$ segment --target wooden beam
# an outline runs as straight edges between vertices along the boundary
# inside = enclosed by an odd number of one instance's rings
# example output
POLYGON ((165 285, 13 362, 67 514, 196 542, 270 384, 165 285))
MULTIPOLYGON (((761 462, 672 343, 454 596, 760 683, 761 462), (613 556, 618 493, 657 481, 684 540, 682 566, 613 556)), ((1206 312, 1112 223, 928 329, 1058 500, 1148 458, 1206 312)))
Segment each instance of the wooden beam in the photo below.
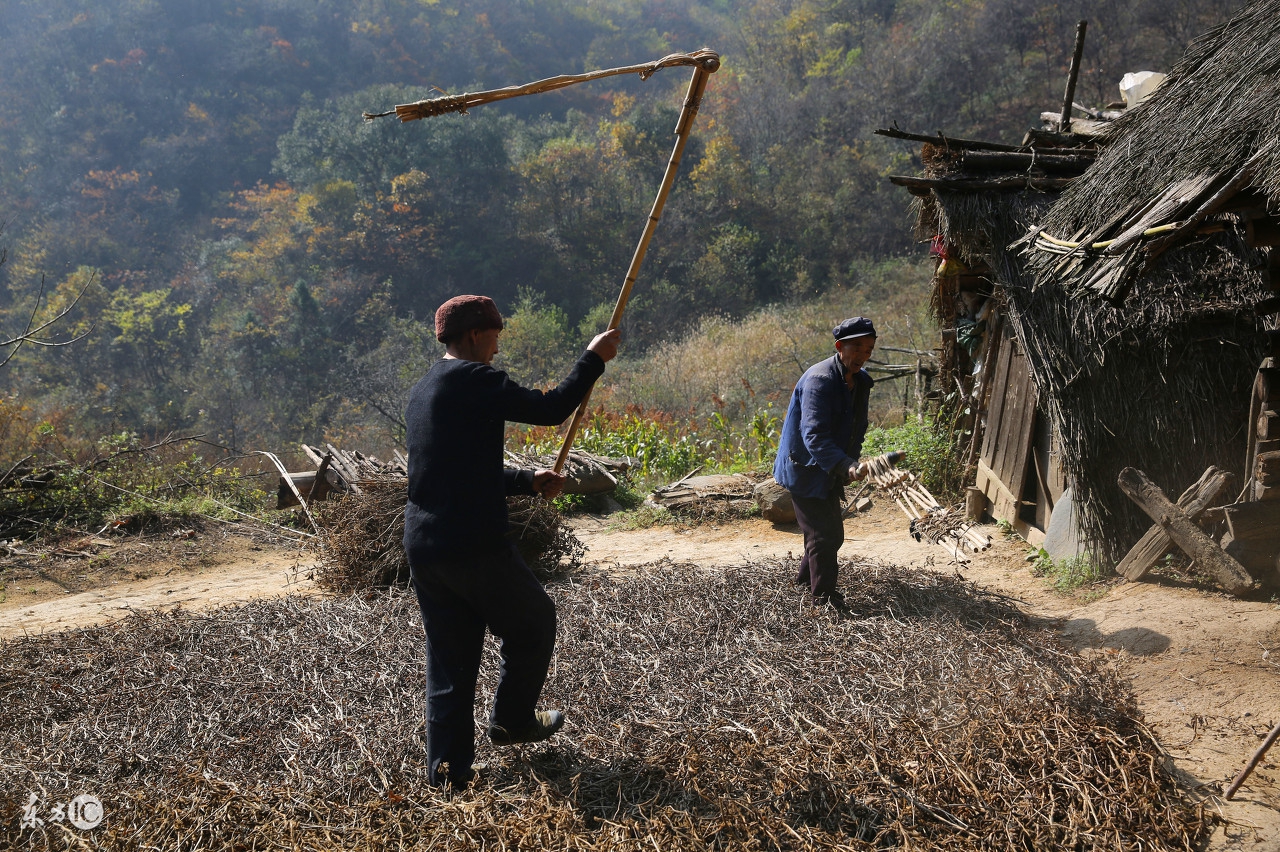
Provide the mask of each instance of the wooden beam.
POLYGON ((892 175, 888 177, 891 183, 913 190, 936 190, 962 192, 1005 191, 1013 191, 1030 189, 1040 191, 1059 191, 1071 185, 1075 178, 1065 177, 1038 177, 1024 176, 981 179, 960 177, 924 178, 910 176, 892 175))
MULTIPOLYGON (((1237 477, 1226 471, 1212 466, 1207 468, 1198 481, 1185 490, 1176 504, 1192 522, 1198 520, 1207 509, 1225 502, 1223 493, 1235 491, 1237 477)), ((1116 568, 1117 572, 1132 582, 1140 579, 1159 562, 1172 547, 1173 542, 1163 527, 1157 523, 1137 542, 1116 568)))
POLYGON ((318 467, 312 484, 307 494, 307 503, 323 499, 330 489, 326 476, 328 468, 332 460, 332 454, 326 453, 318 467))
POLYGON ((1074 48, 1069 70, 1061 115, 1058 126, 1059 132, 1070 133, 1073 101, 1084 47, 1087 25, 1087 20, 1080 20, 1077 24, 1074 48))
POLYGON ((1280 368, 1274 367, 1264 367, 1259 369, 1255 377, 1254 392, 1258 399, 1264 403, 1280 403, 1280 368))
POLYGON ((1175 505, 1165 495, 1142 471, 1129 467, 1121 471, 1117 481, 1120 488, 1146 513, 1165 530, 1174 543, 1203 568, 1211 572, 1229 593, 1239 596, 1246 594, 1254 589, 1254 580, 1238 562, 1227 554, 1175 505))
POLYGON ((1255 478, 1258 483, 1268 486, 1280 485, 1280 452, 1272 451, 1259 454, 1256 458, 1256 464, 1254 472, 1255 478))
POLYGON ((1095 149, 1083 149, 1078 152, 1066 154, 1056 154, 1036 152, 985 152, 981 151, 965 152, 961 157, 962 168, 989 171, 1003 170, 1008 171, 1025 171, 1035 167, 1048 171, 1069 172, 1075 175, 1081 174, 1095 161, 1095 149))
POLYGON ((1021 150, 1016 146, 975 140, 960 139, 955 137, 948 137, 939 132, 934 135, 911 133, 894 128, 882 129, 874 130, 875 135, 881 135, 886 137, 932 144, 944 147, 965 150, 978 150, 1012 152, 1021 150))
POLYGON ((1271 440, 1280 439, 1280 412, 1273 410, 1265 410, 1259 416, 1257 422, 1257 429, 1256 433, 1259 440, 1271 440))

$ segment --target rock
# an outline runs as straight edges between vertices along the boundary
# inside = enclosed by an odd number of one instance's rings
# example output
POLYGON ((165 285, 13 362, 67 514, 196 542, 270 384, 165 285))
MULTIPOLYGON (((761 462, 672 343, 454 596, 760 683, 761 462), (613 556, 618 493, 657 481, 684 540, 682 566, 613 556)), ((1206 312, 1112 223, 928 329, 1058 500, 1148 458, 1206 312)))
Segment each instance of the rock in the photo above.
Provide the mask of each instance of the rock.
POLYGON ((729 475, 709 475, 686 478, 675 483, 655 489, 650 498, 656 503, 669 509, 717 504, 726 504, 735 499, 751 498, 752 492, 752 482, 747 476, 731 474, 729 475))
POLYGON ((1062 559, 1082 555, 1085 551, 1082 536, 1075 516, 1076 512, 1071 489, 1067 487, 1053 507, 1042 548, 1054 559, 1062 559))
POLYGON ((765 518, 775 523, 794 523, 796 518, 791 496, 791 494, 771 477, 754 487, 754 496, 765 518))

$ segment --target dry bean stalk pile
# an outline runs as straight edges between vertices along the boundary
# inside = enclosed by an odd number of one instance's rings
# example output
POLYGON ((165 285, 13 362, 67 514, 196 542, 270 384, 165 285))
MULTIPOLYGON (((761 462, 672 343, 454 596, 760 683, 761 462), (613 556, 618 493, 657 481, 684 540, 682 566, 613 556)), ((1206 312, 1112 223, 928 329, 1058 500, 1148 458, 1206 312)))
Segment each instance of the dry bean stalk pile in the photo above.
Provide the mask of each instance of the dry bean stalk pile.
MULTIPOLYGON (((1052 631, 1033 626, 1008 602, 955 577, 856 561, 840 571, 850 617, 807 606, 790 583, 795 564, 748 564, 727 569, 658 562, 624 578, 581 572, 548 588, 558 605, 560 635, 543 705, 567 710, 567 728, 547 744, 498 750, 481 737, 478 757, 490 767, 478 785, 448 796, 425 785, 422 631, 414 598, 402 591, 332 598, 290 597, 200 613, 136 614, 107 626, 9 641, 0 646, 0 848, 66 849, 67 833, 99 849, 346 849, 815 850, 902 847, 937 849, 1191 849, 1207 828, 1207 814, 1182 800, 1122 681, 1063 647, 1052 631), (107 820, 95 829, 18 829, 20 807, 32 791, 52 800, 89 792, 101 798, 107 820)), ((496 678, 496 653, 487 646, 477 715, 483 718, 496 678)))
MULTIPOLYGON (((337 501, 316 503, 316 513, 322 535, 323 555, 314 569, 315 582, 329 590, 344 593, 407 585, 409 570, 403 547, 407 482, 404 478, 390 477, 360 482, 361 493, 345 495, 337 501)), ((548 501, 528 496, 508 497, 508 508, 512 534, 519 550, 529 566, 544 581, 568 572, 579 565, 586 548, 564 523, 561 515, 548 501)))

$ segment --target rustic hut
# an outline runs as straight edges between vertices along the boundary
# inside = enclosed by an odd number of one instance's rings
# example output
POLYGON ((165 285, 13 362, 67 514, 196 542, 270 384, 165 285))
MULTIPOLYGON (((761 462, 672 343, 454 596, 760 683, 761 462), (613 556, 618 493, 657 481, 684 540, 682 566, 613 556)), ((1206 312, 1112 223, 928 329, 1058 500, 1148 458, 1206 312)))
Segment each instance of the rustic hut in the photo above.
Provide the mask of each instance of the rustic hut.
POLYGON ((940 251, 983 273, 1006 320, 1003 334, 988 334, 987 347, 1012 339, 1004 374, 982 367, 990 399, 976 482, 999 480, 994 490, 1006 503, 992 510, 1026 520, 1032 486, 1049 489, 1055 468, 1072 487, 1077 520, 1091 553, 1114 565, 1151 524, 1116 485, 1122 468, 1134 466, 1175 496, 1212 464, 1241 474, 1247 483, 1244 501, 1272 496, 1265 466, 1271 447, 1270 375, 1274 321, 1275 245, 1280 228, 1280 136, 1280 0, 1259 0, 1195 42, 1154 95, 1087 139, 1077 134, 1027 140, 1027 154, 1047 160, 1046 142, 1095 148, 1089 167, 1065 188, 1047 183, 1048 169, 1027 171, 1019 190, 963 185, 946 168, 972 170, 969 152, 925 150, 926 165, 935 172, 921 205, 921 226, 940 237, 940 251), (1039 411, 1022 430, 1003 425, 1011 406, 1039 411), (1025 480, 998 467, 1006 456, 1030 455, 1025 480), (1048 446, 1056 457, 1048 470, 1037 470, 1035 448, 1048 446), (1031 402, 1017 384, 1028 372, 1035 382, 1031 402))
MULTIPOLYGON (((1265 330, 1274 328, 1271 267, 1280 201, 1280 0, 1257 0, 1228 22, 1197 40, 1151 98, 1126 113, 1105 131, 1097 161, 1068 189, 1020 243, 1021 264, 1008 255, 1006 291, 1011 316, 1042 403, 1061 439, 1063 464, 1072 483, 1082 529, 1094 552, 1111 563, 1118 560, 1151 523, 1116 485, 1120 470, 1134 466, 1175 496, 1212 464, 1241 474, 1246 482, 1257 480, 1250 400, 1260 364, 1273 353, 1265 330)), ((1246 485, 1244 499, 1268 496, 1246 485)))
POLYGON ((1039 409, 1032 375, 1009 318, 1004 291, 1008 281, 1021 277, 1021 256, 1006 249, 1043 217, 1060 192, 1091 165, 1098 150, 1093 137, 1099 123, 1074 124, 1070 133, 1060 132, 1058 119, 1047 119, 1045 129, 1031 130, 1019 146, 941 136, 923 136, 895 130, 879 130, 882 135, 922 142, 923 177, 893 176, 889 180, 908 189, 916 198, 918 237, 930 241, 937 261, 932 307, 943 331, 940 356, 941 388, 958 388, 968 399, 970 439, 966 452, 971 486, 970 515, 976 518, 987 513, 1009 523, 1032 544, 1042 543, 1054 508, 1067 486, 1048 417, 1039 409))

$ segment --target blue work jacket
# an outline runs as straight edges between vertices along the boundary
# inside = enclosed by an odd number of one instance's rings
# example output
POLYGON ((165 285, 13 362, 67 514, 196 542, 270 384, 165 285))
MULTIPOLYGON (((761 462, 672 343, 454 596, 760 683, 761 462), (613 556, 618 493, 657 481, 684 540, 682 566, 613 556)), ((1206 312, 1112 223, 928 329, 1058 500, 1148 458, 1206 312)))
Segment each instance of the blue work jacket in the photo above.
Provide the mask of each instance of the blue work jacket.
POLYGON ((825 497, 837 483, 843 486, 843 475, 851 463, 859 458, 868 423, 869 393, 875 382, 865 369, 858 370, 852 390, 846 387, 843 369, 838 354, 809 368, 797 383, 791 397, 781 436, 773 477, 795 497, 825 497))

